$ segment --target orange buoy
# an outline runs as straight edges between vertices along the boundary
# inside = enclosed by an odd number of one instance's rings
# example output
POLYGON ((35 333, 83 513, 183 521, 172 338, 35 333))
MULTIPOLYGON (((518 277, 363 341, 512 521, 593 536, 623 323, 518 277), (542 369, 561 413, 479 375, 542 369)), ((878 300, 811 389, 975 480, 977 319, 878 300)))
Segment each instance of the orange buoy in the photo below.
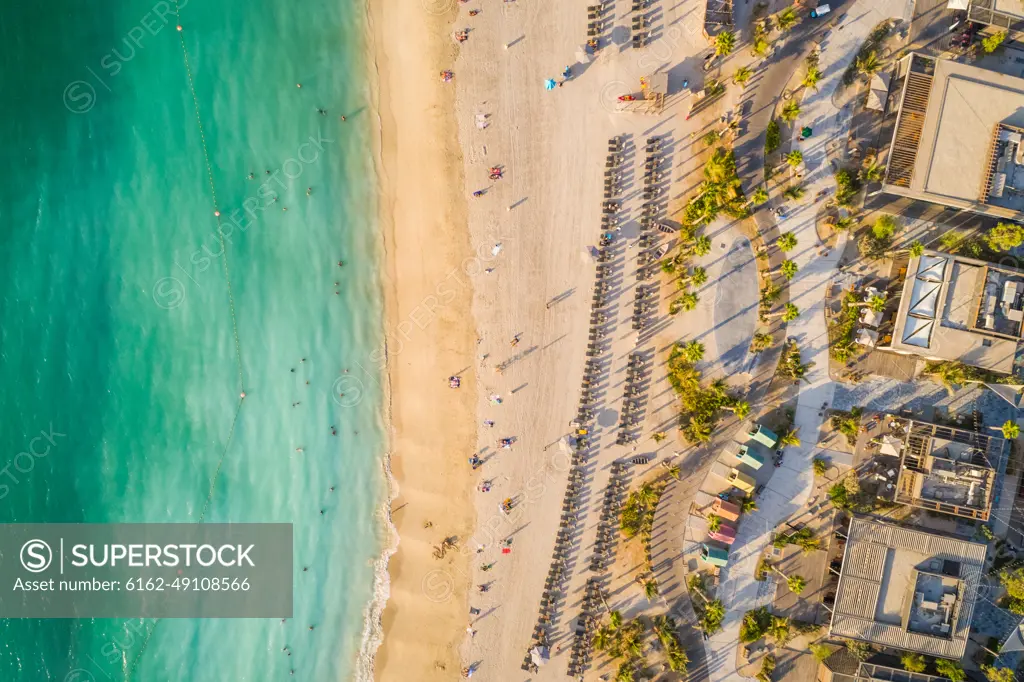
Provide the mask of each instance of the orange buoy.
POLYGON ((181 24, 177 25, 177 29, 179 32, 183 30, 181 24))

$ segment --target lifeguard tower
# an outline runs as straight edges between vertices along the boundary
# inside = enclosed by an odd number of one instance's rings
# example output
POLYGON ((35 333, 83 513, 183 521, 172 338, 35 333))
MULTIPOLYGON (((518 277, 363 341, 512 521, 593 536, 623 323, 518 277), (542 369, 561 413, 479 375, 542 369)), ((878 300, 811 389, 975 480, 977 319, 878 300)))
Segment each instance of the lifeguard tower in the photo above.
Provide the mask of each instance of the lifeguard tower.
POLYGON ((668 94, 668 72, 662 72, 640 77, 641 97, 637 98, 631 95, 626 96, 633 98, 628 100, 620 99, 616 110, 622 113, 660 114, 664 109, 666 95, 668 94))

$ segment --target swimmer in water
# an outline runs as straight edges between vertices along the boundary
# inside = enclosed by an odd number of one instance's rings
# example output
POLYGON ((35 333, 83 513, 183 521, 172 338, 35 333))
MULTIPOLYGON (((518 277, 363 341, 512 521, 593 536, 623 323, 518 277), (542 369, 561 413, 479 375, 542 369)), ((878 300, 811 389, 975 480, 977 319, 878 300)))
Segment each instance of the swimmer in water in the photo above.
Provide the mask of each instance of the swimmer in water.
POLYGON ((346 116, 342 115, 341 117, 340 115, 340 120, 343 122, 347 121, 346 116))
POLYGON ((306 193, 307 196, 310 196, 311 194, 311 187, 308 187, 306 193))

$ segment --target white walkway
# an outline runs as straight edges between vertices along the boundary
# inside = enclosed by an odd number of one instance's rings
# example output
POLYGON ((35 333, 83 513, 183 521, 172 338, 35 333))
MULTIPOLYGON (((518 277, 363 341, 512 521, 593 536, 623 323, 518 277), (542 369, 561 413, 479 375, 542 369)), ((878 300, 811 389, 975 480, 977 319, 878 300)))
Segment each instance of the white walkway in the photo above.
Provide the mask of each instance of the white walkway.
MULTIPOLYGON (((842 30, 834 27, 823 42, 818 66, 824 74, 818 92, 811 91, 803 100, 799 126, 812 126, 814 134, 807 143, 792 145, 803 150, 807 172, 804 181, 806 196, 794 210, 790 204, 788 217, 779 225, 781 232, 793 231, 800 244, 790 256, 801 268, 789 287, 789 300, 800 308, 801 316, 788 324, 788 336, 798 342, 804 361, 812 364, 800 389, 794 422, 804 443, 800 447, 787 448, 783 470, 775 474, 758 500, 759 510, 745 518, 740 525, 728 567, 722 571, 718 594, 728 610, 723 629, 706 642, 709 678, 713 682, 741 680, 736 667, 739 628, 744 612, 772 602, 775 582, 758 583, 753 577, 760 553, 769 543, 773 529, 807 502, 813 488, 812 458, 819 449, 814 446, 823 417, 819 415, 824 403, 831 403, 836 389, 828 375, 828 337, 823 308, 826 288, 834 273, 846 239, 843 234, 836 248, 825 254, 818 244, 814 221, 818 205, 812 202, 818 190, 835 187, 824 147, 830 140, 845 141, 851 113, 838 110, 831 101, 847 66, 852 62, 865 39, 878 23, 894 14, 891 0, 859 0, 847 10, 842 30)), ((910 2, 902 11, 913 7, 910 2)))

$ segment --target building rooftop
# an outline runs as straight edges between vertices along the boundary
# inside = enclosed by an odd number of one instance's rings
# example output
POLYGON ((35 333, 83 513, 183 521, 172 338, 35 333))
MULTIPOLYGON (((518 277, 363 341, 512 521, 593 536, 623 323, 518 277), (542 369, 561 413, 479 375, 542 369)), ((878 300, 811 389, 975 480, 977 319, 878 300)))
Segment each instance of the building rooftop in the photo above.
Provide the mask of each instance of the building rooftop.
POLYGON ((969 17, 971 21, 991 25, 997 28, 1005 29, 1018 33, 1024 31, 1024 7, 1019 0, 972 0, 969 9, 969 17))
POLYGON ((959 659, 965 652, 978 584, 984 565, 987 546, 912 529, 885 524, 858 517, 851 521, 829 634, 941 657, 959 659))
POLYGON ((1009 450, 1003 438, 957 428, 910 420, 903 445, 895 498, 896 502, 952 515, 983 521, 989 520, 996 474, 1009 450))
POLYGON ((900 353, 917 355, 934 360, 957 360, 966 364, 1011 375, 1024 325, 1024 272, 980 260, 928 250, 920 258, 910 258, 899 308, 896 315, 890 349, 900 353))
POLYGON ((1005 218, 1013 218, 1024 212, 1024 148, 1020 144, 1024 121, 1024 79, 944 59, 933 59, 912 53, 899 62, 894 72, 894 78, 902 92, 898 98, 899 108, 883 186, 887 192, 1005 218))

